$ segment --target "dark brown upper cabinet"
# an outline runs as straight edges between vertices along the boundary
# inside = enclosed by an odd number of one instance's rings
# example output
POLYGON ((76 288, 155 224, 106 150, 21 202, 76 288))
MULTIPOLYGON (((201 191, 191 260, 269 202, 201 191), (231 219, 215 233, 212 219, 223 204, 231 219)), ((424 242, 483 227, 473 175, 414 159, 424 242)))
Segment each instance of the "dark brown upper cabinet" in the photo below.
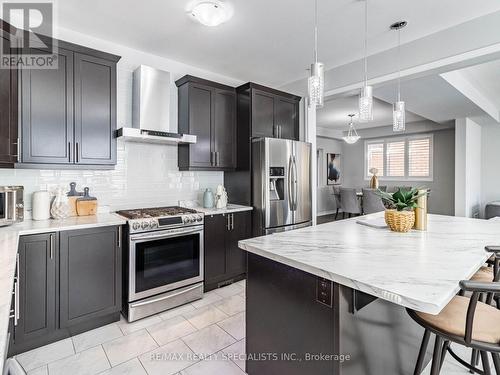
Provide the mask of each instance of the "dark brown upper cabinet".
POLYGON ((269 137, 299 140, 299 107, 300 97, 287 93, 253 83, 248 83, 237 88, 238 98, 238 124, 241 120, 249 125, 246 126, 251 137, 269 137))
MULTIPOLYGON (((0 167, 10 167, 18 160, 18 116, 17 109, 18 105, 17 88, 18 81, 17 76, 17 70, 0 69, 0 167)), ((8 42, 9 37, 3 34, 1 35, 4 43, 8 42)))
MULTIPOLYGON (((57 41, 58 69, 25 69, 0 72, 1 85, 0 90, 0 116, 2 120, 2 127, 0 131, 0 167, 36 168, 111 169, 116 163, 116 65, 121 57, 62 41, 57 41), (14 124, 9 130, 5 124, 14 124)), ((46 44, 53 43, 51 39, 41 37, 46 44)), ((29 52, 36 54, 36 49, 32 48, 29 52)))
POLYGON ((191 76, 185 76, 175 82, 178 88, 178 133, 197 135, 197 144, 181 144, 178 148, 178 165, 180 170, 217 170, 224 171, 233 170, 236 165, 236 92, 234 88, 191 76))
POLYGON ((237 88, 237 171, 249 171, 251 157, 250 152, 250 148, 252 138, 266 137, 299 140, 299 109, 300 97, 287 93, 253 83, 248 83, 237 88))

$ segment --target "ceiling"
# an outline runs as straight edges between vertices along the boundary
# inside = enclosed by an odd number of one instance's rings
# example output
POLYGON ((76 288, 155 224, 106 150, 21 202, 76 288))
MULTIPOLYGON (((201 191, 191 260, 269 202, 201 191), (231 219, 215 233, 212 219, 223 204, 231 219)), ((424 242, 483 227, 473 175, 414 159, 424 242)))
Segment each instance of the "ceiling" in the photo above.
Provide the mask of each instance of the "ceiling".
POLYGON ((493 100, 495 105, 500 109, 500 60, 490 62, 473 66, 460 70, 461 73, 475 86, 489 98, 493 100))
MULTIPOLYGON (((233 18, 227 23, 214 28, 208 28, 194 22, 186 13, 189 0, 105 0, 62 0, 57 3, 58 23, 62 27, 185 63, 244 81, 252 81, 278 87, 306 76, 312 57, 313 0, 295 0, 292 7, 289 0, 231 0, 235 12, 233 18)), ((467 0, 369 0, 369 55, 394 47, 397 36, 387 28, 393 22, 402 19, 408 20, 409 24, 402 37, 403 43, 414 40, 475 18, 500 10, 500 0, 471 1, 467 0)), ((364 2, 357 0, 339 0, 333 1, 319 0, 319 58, 329 68, 359 59, 363 54, 363 17, 364 2)))
MULTIPOLYGON (((481 108, 450 84, 444 79, 438 75, 433 75, 401 82, 402 99, 406 104, 406 109, 418 114, 428 119, 438 123, 442 123, 459 118, 478 116, 484 114, 481 108)), ((374 89, 374 95, 383 100, 393 100, 395 90, 397 90, 397 83, 391 83, 374 89)))
MULTIPOLYGON (((317 110, 317 126, 323 128, 345 130, 349 129, 349 119, 348 114, 353 113, 357 113, 358 107, 358 96, 343 97, 325 102, 323 108, 317 110)), ((369 128, 392 125, 392 105, 376 98, 374 98, 373 114, 374 120, 368 123, 358 123, 354 117, 356 129, 369 128)), ((406 113, 406 122, 408 123, 426 120, 426 119, 408 111, 406 113)))

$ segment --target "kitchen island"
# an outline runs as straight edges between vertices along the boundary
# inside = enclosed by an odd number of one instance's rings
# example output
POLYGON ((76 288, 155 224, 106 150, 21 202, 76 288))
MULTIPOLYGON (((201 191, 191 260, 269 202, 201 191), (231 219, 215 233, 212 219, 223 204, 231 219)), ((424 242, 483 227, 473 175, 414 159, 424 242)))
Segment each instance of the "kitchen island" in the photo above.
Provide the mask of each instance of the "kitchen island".
POLYGON ((372 220, 384 214, 375 214, 277 234, 240 241, 240 247, 248 252, 247 307, 247 372, 251 375, 263 375, 280 373, 295 374, 340 374, 344 375, 381 374, 412 374, 423 330, 408 317, 405 307, 433 314, 439 313, 459 290, 459 281, 470 278, 484 263, 490 255, 484 251, 484 246, 497 243, 500 232, 500 222, 436 215, 429 215, 428 230, 399 233, 358 224, 356 220, 372 220))

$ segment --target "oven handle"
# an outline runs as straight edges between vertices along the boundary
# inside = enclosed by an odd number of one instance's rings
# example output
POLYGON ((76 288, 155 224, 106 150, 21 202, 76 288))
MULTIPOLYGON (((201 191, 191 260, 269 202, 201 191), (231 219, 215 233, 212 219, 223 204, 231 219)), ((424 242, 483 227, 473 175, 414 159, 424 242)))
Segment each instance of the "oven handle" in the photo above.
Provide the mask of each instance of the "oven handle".
POLYGON ((130 240, 133 242, 137 242, 137 240, 150 240, 166 238, 171 237, 176 237, 181 235, 185 235, 203 232, 203 226, 198 226, 190 230, 178 229, 170 230, 158 232, 141 234, 133 235, 130 236, 130 240))
POLYGON ((187 292, 191 291, 200 287, 200 286, 201 285, 197 284, 189 288, 185 289, 182 290, 175 293, 169 294, 168 295, 159 297, 155 299, 149 299, 145 301, 130 304, 131 307, 137 307, 154 303, 183 294, 187 292))

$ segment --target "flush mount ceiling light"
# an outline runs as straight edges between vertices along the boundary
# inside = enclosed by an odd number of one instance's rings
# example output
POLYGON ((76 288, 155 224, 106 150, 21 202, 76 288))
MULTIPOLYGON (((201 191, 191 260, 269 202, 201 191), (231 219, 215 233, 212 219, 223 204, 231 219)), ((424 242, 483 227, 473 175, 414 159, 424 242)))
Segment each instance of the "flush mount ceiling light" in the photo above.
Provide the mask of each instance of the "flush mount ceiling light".
POLYGON ((356 114, 350 114, 348 115, 350 118, 348 135, 343 137, 342 137, 345 142, 349 144, 353 144, 357 142, 360 138, 354 126, 353 122, 353 118, 356 114))
POLYGON ((405 131, 405 102, 401 100, 401 64, 400 59, 401 35, 401 29, 407 25, 407 21, 401 21, 395 23, 390 26, 391 30, 395 30, 398 31, 398 91, 397 100, 393 106, 393 131, 398 132, 405 131))
POLYGON ((229 20, 232 16, 232 10, 229 5, 217 0, 213 0, 209 1, 201 1, 194 4, 189 12, 192 17, 200 23, 206 26, 213 27, 217 26, 229 20))
POLYGON ((368 53, 367 49, 368 39, 368 0, 364 0, 365 4, 364 15, 364 57, 364 84, 360 94, 359 101, 359 122, 368 122, 373 120, 373 103, 372 86, 368 86, 367 59, 368 53))

